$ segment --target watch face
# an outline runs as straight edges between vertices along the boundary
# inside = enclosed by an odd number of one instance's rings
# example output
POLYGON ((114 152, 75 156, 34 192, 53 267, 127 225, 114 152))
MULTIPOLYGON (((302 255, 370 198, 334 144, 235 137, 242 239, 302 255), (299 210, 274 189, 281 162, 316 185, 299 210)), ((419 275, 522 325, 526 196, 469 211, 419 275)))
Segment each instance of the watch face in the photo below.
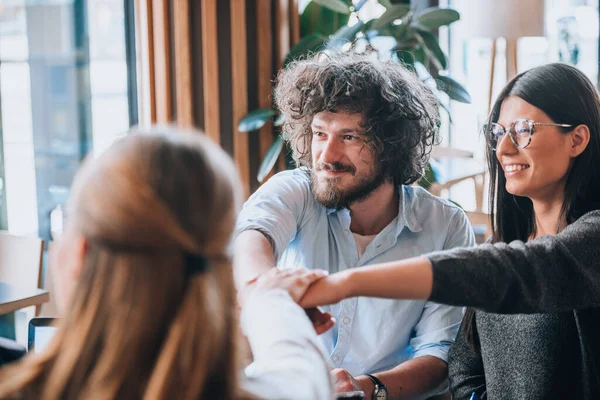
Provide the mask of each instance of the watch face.
POLYGON ((376 400, 386 400, 388 399, 388 395, 387 390, 386 388, 380 388, 377 393, 376 396, 376 400))

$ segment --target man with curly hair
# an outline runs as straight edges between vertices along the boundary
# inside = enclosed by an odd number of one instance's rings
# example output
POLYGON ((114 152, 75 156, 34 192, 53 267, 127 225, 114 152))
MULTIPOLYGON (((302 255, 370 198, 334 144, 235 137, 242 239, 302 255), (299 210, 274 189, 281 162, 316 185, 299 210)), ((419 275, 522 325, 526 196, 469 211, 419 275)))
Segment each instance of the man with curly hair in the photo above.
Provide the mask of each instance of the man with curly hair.
MULTIPOLYGON (((437 140, 440 122, 437 99, 428 87, 401 64, 375 60, 367 56, 340 54, 320 54, 310 59, 293 62, 279 74, 275 92, 276 104, 287 119, 283 133, 299 168, 275 175, 249 198, 238 219, 235 247, 236 283, 241 286, 273 267, 288 268, 323 268, 332 272, 411 257, 434 251, 474 245, 474 237, 464 212, 451 203, 411 185, 421 177, 432 146, 437 140)), ((426 302, 365 298, 351 298, 328 308, 337 321, 337 327, 321 335, 335 370, 338 391, 363 390, 367 399, 427 397, 445 389, 447 373, 447 352, 456 335, 462 315, 461 309, 426 302)), ((322 331, 329 328, 330 323, 315 327, 322 331)))

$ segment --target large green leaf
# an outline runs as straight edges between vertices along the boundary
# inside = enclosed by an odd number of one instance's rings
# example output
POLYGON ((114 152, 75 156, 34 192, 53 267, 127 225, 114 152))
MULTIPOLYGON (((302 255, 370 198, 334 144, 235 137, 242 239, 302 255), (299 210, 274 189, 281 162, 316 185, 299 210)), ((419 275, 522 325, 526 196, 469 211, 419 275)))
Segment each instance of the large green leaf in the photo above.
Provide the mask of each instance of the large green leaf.
POLYGON ((409 50, 411 51, 416 48, 420 46, 420 42, 414 37, 408 37, 410 38, 406 38, 403 40, 397 40, 397 45, 396 43, 395 49, 400 50, 409 50))
POLYGON ((319 33, 327 37, 328 36, 333 34, 342 27, 347 25, 349 18, 349 14, 335 12, 314 2, 310 2, 303 12, 300 18, 301 37, 305 37, 311 34, 319 33))
POLYGON ((411 28, 408 24, 404 23, 399 25, 395 25, 391 24, 379 30, 380 34, 387 34, 392 36, 396 38, 397 42, 403 42, 411 40, 416 36, 416 29, 411 28))
POLYGON ((312 2, 319 4, 333 11, 340 13, 346 14, 350 14, 350 10, 348 6, 344 1, 340 0, 312 0, 312 2))
POLYGON ((371 29, 380 29, 387 26, 395 20, 399 19, 407 15, 410 10, 410 7, 406 5, 396 5, 391 7, 390 7, 375 21, 371 27, 371 29))
POLYGON ((464 103, 471 104, 471 97, 466 88, 456 81, 448 76, 443 76, 441 75, 436 78, 436 83, 439 90, 446 92, 451 99, 464 103))
POLYGON ((303 56, 311 52, 315 52, 323 46, 326 39, 323 35, 316 33, 305 37, 293 47, 287 55, 284 61, 284 66, 290 62, 303 56))
POLYGON ((422 30, 418 30, 418 34, 422 39, 425 47, 427 51, 430 56, 430 59, 438 69, 445 70, 447 67, 447 61, 445 55, 441 49, 439 45, 436 37, 430 32, 422 30))
POLYGON ((393 51, 396 55, 400 63, 404 64, 404 66, 412 70, 415 70, 414 66, 415 60, 414 56, 411 52, 406 50, 402 50, 394 51, 394 49, 391 50, 393 51))
POLYGON ((431 187, 432 184, 438 182, 439 176, 439 167, 435 165, 435 160, 430 160, 425 168, 423 176, 418 180, 417 184, 427 190, 431 187))
POLYGON ((449 123, 452 124, 453 122, 450 110, 449 109, 447 106, 440 102, 440 106, 445 110, 449 119, 449 123))
POLYGON ((394 6, 399 4, 403 4, 410 5, 410 0, 379 0, 379 3, 387 9, 394 6))
POLYGON ((267 151, 264 158, 261 163, 257 176, 257 181, 262 182, 273 168, 280 154, 283 147, 284 141, 279 135, 271 145, 267 151))
POLYGON ((285 115, 286 114, 280 114, 274 121, 274 126, 280 126, 284 124, 285 123, 287 119, 285 115))
POLYGON ((422 63, 425 67, 428 67, 429 61, 428 57, 424 48, 422 48, 424 47, 419 45, 412 51, 415 61, 418 62, 422 63))
POLYGON ((455 9, 432 7, 421 11, 415 15, 413 21, 417 24, 430 30, 434 30, 442 26, 448 25, 460 19, 460 15, 455 9))
POLYGON ((241 132, 246 132, 253 131, 259 129, 276 114, 275 110, 268 108, 261 108, 253 111, 249 113, 241 119, 238 125, 238 130, 241 132))
POLYGON ((339 29, 327 42, 326 47, 331 48, 338 48, 349 42, 352 42, 355 38, 357 33, 363 29, 364 25, 361 21, 359 21, 352 26, 345 26, 339 29))

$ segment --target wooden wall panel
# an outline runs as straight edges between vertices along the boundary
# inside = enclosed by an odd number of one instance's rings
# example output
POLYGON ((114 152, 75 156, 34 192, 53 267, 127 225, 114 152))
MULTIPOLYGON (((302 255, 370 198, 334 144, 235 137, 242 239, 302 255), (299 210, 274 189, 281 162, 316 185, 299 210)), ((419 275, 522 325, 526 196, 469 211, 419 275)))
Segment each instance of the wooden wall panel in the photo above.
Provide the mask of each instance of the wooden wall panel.
MULTIPOLYGON (((291 0, 280 0, 276 2, 276 31, 277 33, 275 39, 276 45, 277 69, 282 68, 285 57, 289 53, 291 40, 290 4, 291 0)), ((285 147, 278 160, 278 168, 280 171, 285 169, 285 147)))
POLYGON ((213 139, 216 143, 220 143, 220 136, 219 93, 218 47, 217 26, 217 7, 216 0, 202 0, 202 21, 203 67, 204 95, 205 101, 204 113, 205 115, 205 123, 204 130, 207 135, 213 139), (205 100, 210 99, 210 101, 205 100))
POLYGON ((290 0, 290 45, 292 46, 300 41, 300 27, 299 4, 299 0, 290 0))
MULTIPOLYGON (((271 0, 256 0, 257 4, 256 23, 255 29, 257 29, 257 53, 258 69, 257 74, 258 86, 257 91, 259 108, 266 108, 272 106, 271 95, 272 88, 271 81, 273 74, 272 62, 273 58, 273 41, 272 22, 271 18, 272 12, 271 0)), ((269 147, 273 141, 272 127, 268 124, 259 131, 260 158, 264 157, 269 147)))
POLYGON ((234 121, 233 140, 234 148, 233 155, 238 168, 244 189, 245 196, 249 196, 250 190, 249 145, 249 140, 248 133, 242 133, 237 130, 237 123, 248 111, 248 100, 247 96, 248 84, 247 70, 246 27, 246 0, 230 0, 231 30, 231 36, 232 40, 231 47, 232 78, 233 96, 233 123, 234 121))
POLYGON ((276 48, 277 66, 280 68, 283 64, 284 59, 290 49, 290 0, 280 0, 276 2, 276 37, 275 35, 276 43, 276 48))
POLYGON ((153 45, 155 98, 156 108, 156 123, 163 124, 172 121, 171 77, 170 56, 170 39, 169 8, 168 0, 152 0, 152 4, 151 8, 153 27, 153 45))
POLYGON ((173 11, 175 48, 174 50, 175 58, 175 78, 176 118, 178 126, 185 128, 189 128, 193 126, 192 95, 192 80, 190 44, 190 7, 188 1, 178 1, 174 3, 173 11))
POLYGON ((144 125, 153 124, 156 120, 155 84, 154 77, 154 48, 151 0, 138 0, 135 6, 136 45, 137 61, 136 59, 137 73, 137 79, 140 83, 137 87, 138 91, 139 117, 139 124, 144 125))
POLYGON ((291 46, 299 40, 298 0, 137 0, 139 20, 138 30, 143 30, 141 37, 147 38, 142 56, 149 67, 140 70, 148 76, 140 77, 140 104, 149 106, 142 113, 150 123, 175 123, 182 127, 194 126, 203 131, 232 155, 237 164, 246 196, 258 186, 256 176, 258 166, 274 139, 272 124, 268 124, 258 132, 243 133, 237 131, 238 122, 250 109, 272 107, 272 84, 278 70, 291 46))

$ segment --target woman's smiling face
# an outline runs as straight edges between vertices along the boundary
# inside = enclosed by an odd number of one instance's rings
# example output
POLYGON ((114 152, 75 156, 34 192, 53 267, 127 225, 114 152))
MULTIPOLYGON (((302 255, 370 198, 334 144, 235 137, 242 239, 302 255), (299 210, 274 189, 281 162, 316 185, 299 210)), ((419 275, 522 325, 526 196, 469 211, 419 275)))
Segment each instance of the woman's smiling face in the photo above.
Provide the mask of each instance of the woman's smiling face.
MULTIPOLYGON (((558 127, 550 126, 535 126, 530 144, 525 149, 517 148, 506 133, 499 141, 496 151, 496 156, 502 167, 506 178, 506 190, 513 195, 522 196, 540 200, 549 199, 564 193, 564 187, 572 160, 572 138, 570 133, 562 133, 558 127)), ((527 119, 540 123, 563 123, 563 121, 554 121, 542 111, 517 96, 509 96, 503 101, 497 122, 508 129, 513 122, 518 119, 527 119)))

